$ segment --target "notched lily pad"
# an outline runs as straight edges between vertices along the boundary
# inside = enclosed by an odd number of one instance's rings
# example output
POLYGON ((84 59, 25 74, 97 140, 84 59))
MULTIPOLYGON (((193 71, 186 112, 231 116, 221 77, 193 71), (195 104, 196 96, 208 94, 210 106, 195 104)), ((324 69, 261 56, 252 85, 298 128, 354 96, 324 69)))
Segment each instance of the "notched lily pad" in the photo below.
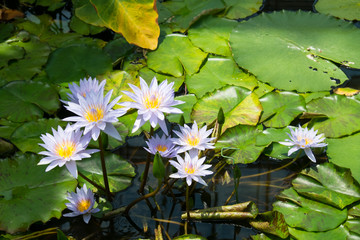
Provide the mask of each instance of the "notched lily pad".
POLYGON ((334 0, 318 0, 314 6, 316 10, 320 13, 325 14, 329 14, 339 18, 341 18, 349 20, 360 20, 360 5, 358 0, 344 0, 340 1, 334 0))

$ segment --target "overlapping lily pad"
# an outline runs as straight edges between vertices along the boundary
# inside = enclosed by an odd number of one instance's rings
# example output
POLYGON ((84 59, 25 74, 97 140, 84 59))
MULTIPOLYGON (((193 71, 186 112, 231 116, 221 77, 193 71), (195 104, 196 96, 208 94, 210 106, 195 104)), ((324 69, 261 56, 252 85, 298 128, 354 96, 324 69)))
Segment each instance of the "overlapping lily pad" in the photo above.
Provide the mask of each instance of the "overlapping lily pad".
POLYGON ((357 53, 360 51, 360 47, 354 39, 360 39, 360 30, 350 23, 327 16, 308 12, 296 12, 284 11, 282 12, 264 13, 245 22, 239 23, 230 35, 230 44, 233 52, 234 58, 238 65, 250 71, 261 81, 267 82, 274 87, 287 90, 295 90, 299 92, 330 90, 331 86, 337 85, 347 80, 346 76, 332 61, 354 68, 360 68, 360 57, 357 53))
POLYGON ((199 49, 193 46, 187 36, 179 34, 171 34, 166 36, 162 43, 159 46, 157 50, 148 54, 148 60, 147 58, 148 67, 152 69, 156 72, 167 74, 177 77, 181 77, 185 69, 186 73, 191 75, 197 72, 207 55, 199 49))
POLYGON ((173 122, 180 123, 180 120, 183 115, 185 123, 189 123, 193 121, 191 121, 191 117, 190 115, 194 104, 196 103, 197 99, 195 95, 191 94, 188 94, 186 95, 175 97, 175 100, 179 100, 184 102, 185 103, 175 106, 184 112, 182 113, 184 114, 171 114, 166 117, 169 120, 167 121, 173 122))
POLYGON ((227 159, 228 164, 244 163, 242 164, 250 163, 256 161, 259 156, 265 147, 266 146, 256 146, 256 136, 262 132, 259 128, 253 126, 239 125, 232 128, 227 129, 224 133, 218 140, 215 146, 219 150, 223 148, 232 148, 226 151, 230 154, 225 154, 232 159, 227 159))
POLYGON ((189 92, 195 94, 199 98, 203 97, 205 93, 210 92, 223 87, 227 85, 232 85, 244 87, 248 89, 253 90, 257 85, 257 81, 255 77, 241 71, 233 60, 229 58, 208 58, 208 59, 204 66, 200 70, 200 72, 191 76, 187 75, 185 81, 187 87, 189 92))
POLYGON ((232 19, 236 19, 243 18, 247 17, 259 11, 264 1, 260 0, 245 0, 241 1, 235 0, 224 0, 225 3, 228 8, 225 17, 232 19))
POLYGON ((46 222, 53 217, 60 218, 62 211, 65 207, 67 192, 71 192, 75 189, 77 182, 65 168, 57 168, 45 173, 46 166, 36 166, 41 157, 33 155, 25 155, 17 154, 11 158, 3 159, 0 160, 0 216, 0 229, 9 233, 13 233, 26 230, 32 223, 39 221, 46 222))
POLYGON ((356 100, 352 97, 351 98, 343 96, 333 95, 335 96, 326 97, 313 100, 307 104, 307 113, 311 118, 311 114, 320 115, 320 118, 315 118, 311 121, 310 125, 319 130, 320 133, 324 133, 326 137, 336 138, 339 137, 352 134, 353 133, 360 130, 360 101, 356 100))
POLYGON ((14 81, 1 88, 0 89, 0 116, 14 122, 21 122, 30 120, 34 120, 40 118, 44 115, 44 112, 50 113, 54 113, 60 106, 57 92, 54 88, 47 84, 39 82, 14 81))
POLYGON ((349 20, 360 20, 360 5, 358 0, 344 0, 340 1, 334 0, 318 0, 314 6, 317 11, 324 14, 328 14, 341 18, 349 20))

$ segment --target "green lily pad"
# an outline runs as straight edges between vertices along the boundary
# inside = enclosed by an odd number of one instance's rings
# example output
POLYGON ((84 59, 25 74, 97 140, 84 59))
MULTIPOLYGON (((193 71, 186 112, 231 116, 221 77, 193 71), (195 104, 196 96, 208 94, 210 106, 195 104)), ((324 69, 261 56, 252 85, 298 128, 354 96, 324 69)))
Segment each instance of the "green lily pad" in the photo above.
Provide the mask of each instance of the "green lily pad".
POLYGON ((237 23, 238 22, 222 18, 212 16, 208 16, 203 18, 191 27, 188 32, 188 36, 193 44, 201 49, 206 52, 215 54, 223 56, 231 56, 232 54, 229 47, 229 39, 230 33, 237 23), (208 40, 211 39, 211 41, 208 40))
POLYGON ((34 120, 43 116, 45 112, 49 113, 53 113, 60 107, 60 103, 58 97, 57 91, 52 87, 45 83, 37 82, 14 81, 1 88, 0 89, 0 116, 14 122, 21 122, 30 120, 34 120))
MULTIPOLYGON (((131 185, 132 178, 136 175, 134 167, 130 163, 123 159, 118 155, 110 153, 105 154, 105 159, 108 177, 110 189, 111 192, 117 192, 125 189, 131 185)), ((104 186, 100 156, 100 153, 94 153, 91 157, 77 162, 78 170, 87 177, 99 185, 104 186)), ((79 182, 85 182, 80 176, 79 177, 79 182)), ((94 186, 90 185, 93 189, 97 189, 94 186)))
POLYGON ((37 0, 36 3, 36 5, 43 6, 43 7, 47 7, 48 9, 48 11, 54 11, 58 9, 59 8, 63 7, 65 4, 66 3, 62 0, 37 0))
MULTIPOLYGON (((291 235, 295 237, 297 239, 309 239, 314 240, 333 239, 354 239, 349 237, 349 233, 346 228, 342 225, 339 225, 341 226, 337 228, 332 230, 319 232, 311 232, 289 227, 289 231, 291 235)), ((354 238, 357 239, 359 238, 354 238)))
POLYGON ((188 95, 184 95, 176 97, 175 96, 175 100, 179 100, 184 102, 185 103, 175 106, 184 112, 182 113, 184 114, 171 114, 166 117, 170 123, 171 122, 180 123, 181 116, 183 116, 186 124, 187 123, 193 122, 191 120, 191 112, 193 107, 197 100, 197 98, 192 94, 186 94, 188 95))
POLYGON ((352 232, 356 233, 356 234, 360 235, 360 219, 356 218, 358 219, 349 219, 345 222, 344 226, 348 228, 346 229, 348 229, 352 232))
POLYGON ((327 154, 329 158, 329 161, 339 166, 349 168, 352 170, 352 174, 355 179, 360 183, 360 152, 358 151, 358 147, 360 140, 360 133, 358 133, 347 137, 336 139, 327 139, 328 146, 327 147, 327 154))
POLYGON ((17 128, 23 124, 21 123, 17 123, 9 121, 3 118, 0 118, 0 137, 7 139, 10 139, 10 137, 12 134, 16 129, 17 128))
POLYGON ((11 45, 5 42, 6 43, 0 43, 0 52, 1 56, 0 63, 0 69, 8 65, 9 60, 15 59, 19 59, 23 58, 25 52, 23 48, 19 46, 13 45, 11 45))
POLYGON ((257 85, 257 81, 255 77, 241 71, 233 60, 229 58, 208 58, 208 59, 204 66, 200 70, 200 72, 193 75, 192 76, 188 75, 186 77, 185 82, 189 92, 195 94, 199 98, 203 97, 207 92, 211 92, 222 87, 226 85, 232 85, 244 87, 252 91, 257 85))
POLYGON ((259 98, 260 98, 264 95, 268 93, 273 91, 274 89, 274 88, 267 84, 263 83, 259 81, 258 82, 258 87, 252 92, 256 93, 259 98))
POLYGON ((282 239, 287 238, 289 234, 288 227, 282 214, 276 211, 271 211, 263 213, 262 213, 257 216, 254 220, 249 220, 249 224, 256 229, 266 233, 268 233, 281 237, 282 239))
POLYGON ((14 31, 15 27, 12 23, 0 23, 0 42, 2 42, 12 36, 12 32, 14 31))
POLYGON ((75 14, 76 17, 88 24, 99 27, 104 27, 105 23, 103 21, 98 15, 96 10, 92 4, 90 0, 72 0, 75 14))
POLYGON ((319 130, 319 133, 324 133, 326 137, 335 138, 351 134, 355 132, 360 130, 360 101, 355 100, 353 97, 349 97, 334 95, 335 96, 326 97, 313 100, 307 104, 307 113, 321 115, 325 115, 325 117, 317 118, 312 119, 309 125, 319 130))
POLYGON ((249 90, 241 87, 233 86, 227 86, 220 89, 206 95, 198 100, 198 102, 194 105, 191 117, 200 124, 205 122, 209 124, 214 121, 217 117, 220 107, 224 110, 225 121, 222 128, 224 132, 228 128, 229 128, 239 124, 256 125, 259 119, 262 109, 261 105, 256 95, 249 90))
POLYGON ((272 92, 263 96, 260 100, 262 106, 264 110, 261 117, 260 121, 267 127, 281 128, 289 125, 297 116, 306 111, 305 106, 305 101, 303 97, 297 94, 290 92, 272 92))
POLYGON ((105 30, 105 28, 91 25, 86 23, 80 19, 75 15, 73 16, 72 17, 70 23, 70 28, 76 32, 83 35, 94 35, 99 33, 105 30))
POLYGON ((41 158, 35 155, 25 155, 17 154, 11 158, 1 159, 0 162, 0 193, 0 203, 2 207, 0 209, 0 230, 10 233, 27 230, 30 224, 39 221, 46 222, 53 217, 60 218, 62 212, 66 207, 64 203, 67 202, 66 193, 74 191, 77 182, 65 168, 56 168, 49 172, 45 172, 46 166, 36 166, 41 158))
POLYGON ((225 3, 228 8, 225 16, 226 18, 235 19, 244 18, 249 16, 259 11, 264 1, 260 0, 246 0, 242 1, 232 0, 224 0, 225 3))
POLYGON ((139 70, 139 72, 140 77, 144 78, 142 79, 152 80, 155 76, 158 81, 159 82, 163 82, 161 81, 167 80, 168 83, 174 82, 174 84, 173 88, 175 92, 178 91, 184 82, 184 76, 178 77, 173 77, 168 75, 164 75, 159 73, 157 73, 146 67, 145 67, 139 70))
POLYGON ((201 17, 205 15, 209 15, 220 11, 225 8, 224 4, 220 1, 214 0, 205 0, 199 1, 185 0, 174 0, 170 1, 167 1, 162 4, 165 7, 171 12, 172 12, 175 17, 171 18, 170 25, 174 33, 175 32, 184 32, 194 23, 201 17))
MULTIPOLYGON (((278 197, 281 201, 277 201, 273 204, 274 210, 281 212, 284 216, 287 223, 290 227, 303 229, 307 231, 322 231, 320 232, 331 230, 336 228, 347 219, 347 209, 340 210, 331 206, 317 201, 317 199, 311 199, 300 196, 292 187, 283 191, 278 197)), ((289 234, 292 234, 291 230, 289 234)))
POLYGON ((321 98, 327 96, 331 95, 330 94, 330 91, 325 91, 327 92, 317 92, 309 93, 299 94, 302 95, 304 98, 306 103, 308 103, 314 99, 321 98))
POLYGON ((133 51, 135 46, 128 43, 123 37, 116 39, 109 42, 108 42, 104 48, 104 51, 108 54, 109 54, 113 62, 115 62, 119 59, 125 57, 125 56, 133 51))
POLYGON ((340 1, 334 0, 318 0, 314 6, 317 11, 324 14, 329 14, 339 18, 341 18, 349 20, 360 20, 360 4, 359 0, 344 0, 340 1))
POLYGON ((207 55, 199 49, 192 45, 188 37, 184 35, 178 34, 171 34, 166 36, 162 43, 159 46, 157 50, 148 54, 147 63, 149 68, 153 69, 156 72, 164 73, 165 74, 169 74, 176 77, 181 77, 184 73, 185 69, 186 73, 191 75, 197 72, 207 55))
POLYGON ((348 213, 350 216, 359 217, 360 217, 360 203, 356 205, 349 209, 348 213))
POLYGON ((303 196, 316 200, 316 201, 331 205, 341 209, 359 200, 360 200, 360 185, 353 178, 349 169, 341 168, 329 163, 324 163, 316 166, 316 169, 307 169, 303 171, 293 180, 292 185, 297 192, 303 196))
POLYGON ((174 238, 174 240, 186 240, 190 239, 197 240, 206 240, 208 239, 199 235, 191 234, 184 234, 186 235, 182 235, 174 238))
POLYGON ((41 134, 50 133, 52 134, 51 128, 57 129, 57 126, 65 127, 67 123, 62 121, 59 119, 38 119, 37 121, 33 121, 27 122, 17 128, 10 137, 10 141, 21 151, 25 153, 26 152, 30 152, 37 153, 45 149, 37 144, 44 142, 40 138, 41 134))
POLYGON ((253 126, 239 125, 232 128, 227 129, 220 137, 215 145, 216 149, 221 150, 219 149, 226 148, 234 148, 229 150, 230 154, 225 154, 232 159, 226 159, 227 163, 231 164, 242 163, 244 164, 249 163, 256 161, 260 154, 264 150, 265 146, 256 146, 256 136, 262 132, 259 128, 253 126))
POLYGON ((239 23, 230 35, 230 43, 235 60, 239 66, 248 70, 252 73, 261 81, 269 83, 273 87, 286 90, 295 90, 299 92, 313 92, 317 91, 330 90, 332 86, 340 84, 349 78, 334 64, 331 61, 351 67, 356 68, 360 68, 360 57, 357 53, 360 51, 360 47, 354 39, 360 39, 360 31, 351 23, 342 20, 338 20, 328 16, 301 11, 297 12, 284 11, 282 12, 264 13, 261 15, 244 22, 239 23))
POLYGON ((110 57, 103 52, 100 49, 82 44, 80 45, 74 45, 62 48, 59 48, 53 52, 49 57, 48 62, 46 66, 46 71, 48 75, 50 80, 55 83, 69 82, 78 81, 83 78, 89 76, 94 77, 97 75, 103 74, 112 70, 112 63, 110 57))
MULTIPOLYGON (((122 123, 127 127, 128 131, 128 135, 129 137, 138 135, 143 131, 150 132, 151 127, 149 121, 148 121, 137 130, 136 132, 132 133, 132 130, 136 119, 138 115, 137 111, 133 111, 135 112, 130 112, 125 115, 118 118, 121 123, 122 123)), ((160 126, 156 125, 158 126, 154 129, 156 129, 160 126)))
POLYGON ((48 56, 50 52, 50 48, 47 44, 42 42, 35 36, 31 36, 27 41, 23 42, 15 38, 9 45, 13 46, 18 49, 22 47, 25 51, 25 54, 23 58, 17 60, 6 67, 0 70, 0 85, 3 85, 7 82, 21 80, 29 80, 36 74, 41 72, 42 66, 46 63, 48 56))

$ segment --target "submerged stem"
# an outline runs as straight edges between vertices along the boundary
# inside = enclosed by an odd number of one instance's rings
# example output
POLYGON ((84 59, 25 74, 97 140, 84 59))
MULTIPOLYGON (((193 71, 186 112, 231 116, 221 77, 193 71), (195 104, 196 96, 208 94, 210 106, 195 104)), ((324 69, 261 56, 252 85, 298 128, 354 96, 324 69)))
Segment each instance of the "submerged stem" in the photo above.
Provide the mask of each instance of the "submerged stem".
POLYGON ((189 204, 189 185, 186 184, 187 188, 186 186, 186 211, 187 217, 184 227, 185 235, 188 234, 188 224, 190 220, 189 204))
MULTIPOLYGON (((151 153, 148 153, 147 156, 146 163, 145 167, 142 181, 139 189, 139 193, 142 194, 143 194, 147 179, 149 170, 151 157, 151 153)), ((155 128, 151 127, 150 132, 150 137, 154 136, 153 135, 154 129, 155 128)))
POLYGON ((109 201, 110 199, 111 201, 112 197, 111 192, 110 191, 108 179, 106 167, 104 152, 103 144, 102 143, 102 139, 100 135, 98 139, 100 152, 101 164, 103 173, 103 177, 105 186, 105 191, 109 201))

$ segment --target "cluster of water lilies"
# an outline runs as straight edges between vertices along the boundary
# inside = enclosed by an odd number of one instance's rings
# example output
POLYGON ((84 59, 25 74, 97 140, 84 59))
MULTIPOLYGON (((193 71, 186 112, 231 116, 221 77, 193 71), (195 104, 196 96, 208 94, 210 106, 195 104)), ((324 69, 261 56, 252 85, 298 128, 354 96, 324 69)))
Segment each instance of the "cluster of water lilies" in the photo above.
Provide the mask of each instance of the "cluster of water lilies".
MULTIPOLYGON (((38 153, 45 156, 38 164, 43 165, 48 164, 46 171, 49 171, 57 166, 61 167, 65 165, 74 178, 78 178, 79 173, 75 162, 90 157, 92 153, 104 151, 101 140, 100 131, 120 140, 120 136, 113 124, 130 109, 137 109, 138 115, 131 132, 135 132, 148 120, 153 130, 158 124, 163 132, 162 136, 154 135, 152 130, 148 137, 146 151, 153 155, 168 159, 177 158, 168 162, 178 171, 169 175, 170 178, 185 178, 187 190, 186 199, 187 201, 189 188, 194 181, 206 186, 208 184, 201 178, 214 172, 208 170, 212 164, 206 164, 205 150, 214 148, 215 137, 211 137, 213 129, 208 130, 206 125, 199 128, 195 120, 192 125, 178 126, 178 130, 168 131, 164 114, 182 114, 181 110, 175 107, 183 102, 174 99, 173 83, 168 83, 166 79, 158 85, 157 79, 153 77, 150 86, 140 77, 140 87, 129 84, 133 92, 122 91, 134 101, 118 103, 121 95, 110 102, 112 89, 104 96, 105 79, 101 82, 95 79, 89 78, 80 81, 80 85, 74 84, 69 85, 71 92, 68 96, 69 101, 63 101, 65 108, 76 115, 62 120, 74 123, 72 125, 68 124, 65 129, 52 129, 52 134, 46 133, 40 137, 44 143, 39 144, 47 150, 38 153), (86 149, 91 139, 99 141, 99 149, 86 149), (121 108, 113 109, 115 105, 123 106, 121 108), (173 138, 170 134, 178 136, 173 138)), ((291 130, 290 138, 280 144, 293 147, 288 152, 289 156, 302 148, 311 161, 317 162, 310 148, 325 147, 323 134, 318 135, 316 130, 299 127, 291 130)), ((94 193, 84 184, 82 188, 77 188, 76 193, 68 193, 69 203, 65 204, 71 212, 63 215, 70 217, 82 215, 85 222, 89 222, 91 214, 101 210, 95 207, 94 193)), ((109 184, 107 178, 105 159, 102 152, 101 157, 105 189, 106 193, 110 196, 109 184)), ((146 182, 150 162, 148 158, 143 177, 142 189, 146 182)))

